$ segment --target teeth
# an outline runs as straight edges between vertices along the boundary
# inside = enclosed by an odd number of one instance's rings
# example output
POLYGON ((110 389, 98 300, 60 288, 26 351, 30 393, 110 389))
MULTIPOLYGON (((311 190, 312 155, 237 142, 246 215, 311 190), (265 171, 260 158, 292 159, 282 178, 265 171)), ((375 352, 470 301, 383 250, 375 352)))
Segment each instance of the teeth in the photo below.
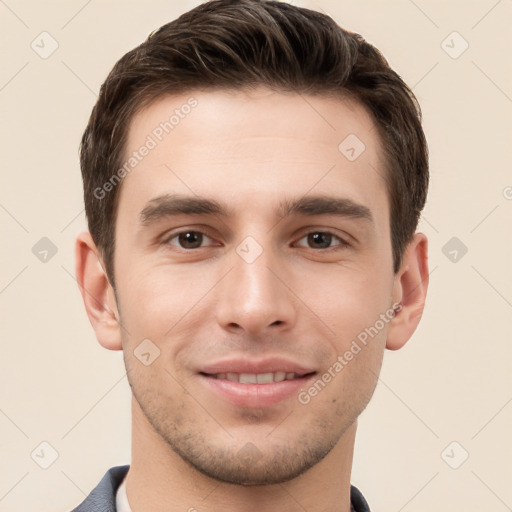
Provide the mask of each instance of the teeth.
POLYGON ((292 372, 287 372, 280 371, 272 373, 253 374, 245 373, 220 373, 211 376, 218 379, 222 379, 247 384, 263 384, 295 379, 300 376, 292 372))
POLYGON ((257 383, 257 375, 255 374, 245 374, 243 373, 239 375, 239 382, 242 383, 257 383))
POLYGON ((286 376, 286 373, 284 372, 275 372, 274 376, 274 380, 275 382, 279 382, 285 380, 286 376))
POLYGON ((274 382, 274 374, 272 373, 266 373, 264 374, 257 374, 257 383, 259 384, 266 383, 270 383, 274 382))

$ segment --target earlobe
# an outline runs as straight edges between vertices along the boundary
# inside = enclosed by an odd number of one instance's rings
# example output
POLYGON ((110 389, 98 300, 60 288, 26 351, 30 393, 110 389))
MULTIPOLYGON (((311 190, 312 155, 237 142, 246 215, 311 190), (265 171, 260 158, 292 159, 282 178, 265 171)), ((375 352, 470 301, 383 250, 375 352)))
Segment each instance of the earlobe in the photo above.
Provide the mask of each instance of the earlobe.
POLYGON ((75 246, 76 270, 77 279, 88 317, 99 341, 102 346, 110 350, 122 350, 122 343, 118 312, 114 293, 99 256, 99 252, 89 232, 83 232, 77 238, 75 246))
POLYGON ((429 277, 428 270, 428 242, 426 236, 422 233, 416 233, 405 251, 401 267, 396 275, 393 293, 393 304, 400 303, 401 307, 390 322, 386 344, 387 349, 396 350, 402 347, 410 338, 416 329, 422 316, 425 303, 429 277))

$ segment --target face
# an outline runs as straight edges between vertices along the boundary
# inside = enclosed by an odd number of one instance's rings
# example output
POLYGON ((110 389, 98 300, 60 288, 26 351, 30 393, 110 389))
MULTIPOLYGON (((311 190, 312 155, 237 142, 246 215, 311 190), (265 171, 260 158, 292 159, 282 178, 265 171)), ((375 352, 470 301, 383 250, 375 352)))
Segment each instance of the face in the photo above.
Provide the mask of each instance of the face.
POLYGON ((393 299, 394 278, 389 225, 389 211, 379 139, 373 121, 362 107, 346 100, 283 94, 260 89, 251 91, 198 92, 159 99, 132 120, 126 150, 127 159, 137 152, 138 162, 123 179, 116 222, 115 272, 117 305, 122 327, 124 357, 134 397, 151 428, 177 453, 199 471, 220 480, 242 484, 279 483, 300 475, 323 459, 340 440, 369 401, 379 373, 393 299))

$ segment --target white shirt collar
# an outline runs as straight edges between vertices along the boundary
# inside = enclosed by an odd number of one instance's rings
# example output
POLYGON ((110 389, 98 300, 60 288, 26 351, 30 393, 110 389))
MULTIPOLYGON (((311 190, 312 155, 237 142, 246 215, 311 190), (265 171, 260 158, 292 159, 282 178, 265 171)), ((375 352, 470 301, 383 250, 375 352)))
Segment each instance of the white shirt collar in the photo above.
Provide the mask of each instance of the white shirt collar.
POLYGON ((116 492, 116 506, 117 512, 132 512, 128 500, 126 490, 126 475, 116 492))

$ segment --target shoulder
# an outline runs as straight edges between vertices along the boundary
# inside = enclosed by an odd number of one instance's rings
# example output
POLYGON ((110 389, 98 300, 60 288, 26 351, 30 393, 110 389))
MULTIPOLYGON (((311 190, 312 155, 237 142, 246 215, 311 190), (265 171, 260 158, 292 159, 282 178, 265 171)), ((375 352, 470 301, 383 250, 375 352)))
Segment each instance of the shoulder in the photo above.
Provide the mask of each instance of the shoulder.
POLYGON ((111 467, 104 475, 98 484, 80 505, 70 512, 94 512, 98 511, 105 512, 116 512, 115 499, 117 490, 128 471, 129 465, 111 467))
POLYGON ((352 509, 355 512, 370 512, 369 506, 363 495, 359 490, 359 489, 352 485, 351 488, 351 494, 350 494, 352 509))

